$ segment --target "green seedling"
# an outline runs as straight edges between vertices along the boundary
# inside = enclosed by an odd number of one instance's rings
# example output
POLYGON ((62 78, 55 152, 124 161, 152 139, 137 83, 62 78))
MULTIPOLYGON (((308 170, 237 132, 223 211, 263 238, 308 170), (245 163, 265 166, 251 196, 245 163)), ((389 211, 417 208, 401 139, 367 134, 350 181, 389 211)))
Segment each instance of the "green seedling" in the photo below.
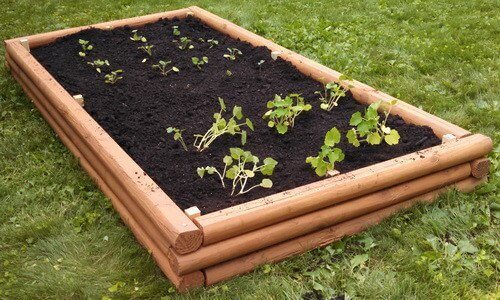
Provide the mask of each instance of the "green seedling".
POLYGON ((378 145, 384 140, 389 145, 394 145, 399 143, 400 135, 396 130, 386 126, 387 119, 393 106, 398 102, 395 100, 389 102, 389 109, 384 111, 385 118, 380 122, 380 117, 377 111, 382 103, 381 101, 372 103, 366 110, 363 116, 360 111, 355 113, 351 116, 350 125, 355 127, 348 131, 346 135, 349 142, 356 147, 359 147, 361 142, 366 142, 371 145, 378 145))
POLYGON ((133 41, 139 42, 143 42, 143 43, 147 42, 147 41, 146 37, 142 36, 138 34, 138 30, 132 30, 133 36, 129 38, 133 41))
POLYGON ((206 41, 210 44, 209 49, 213 47, 218 45, 219 44, 218 40, 213 39, 209 39, 206 41))
POLYGON ((316 174, 321 177, 326 175, 330 171, 334 170, 334 166, 335 162, 342 162, 345 156, 343 152, 340 148, 333 147, 340 142, 341 135, 338 129, 334 127, 326 133, 323 145, 318 153, 318 155, 314 157, 310 156, 306 158, 306 163, 310 163, 316 174))
POLYGON ((229 54, 225 54, 222 56, 230 60, 236 60, 237 55, 242 55, 242 52, 236 48, 227 48, 227 49, 229 52, 229 54))
POLYGON ((178 26, 172 26, 172 30, 173 30, 172 32, 174 36, 180 36, 180 29, 179 31, 178 26))
POLYGON ((92 50, 93 49, 93 45, 89 44, 91 42, 81 39, 78 40, 78 41, 82 48, 82 51, 79 52, 79 56, 84 57, 88 54, 88 52, 92 50))
POLYGON ((226 70, 226 76, 230 77, 231 76, 234 74, 229 70, 226 70))
POLYGON ((248 180, 255 177, 258 172, 265 176, 269 176, 273 174, 275 167, 278 163, 277 161, 270 157, 268 157, 263 160, 263 164, 259 165, 259 158, 251 153, 240 148, 230 148, 230 155, 227 155, 223 158, 224 166, 222 173, 215 168, 210 166, 197 168, 197 173, 202 179, 206 173, 210 175, 214 174, 218 175, 224 189, 225 185, 224 179, 228 179, 232 181, 232 188, 231 195, 240 195, 248 192, 257 187, 270 188, 274 185, 271 179, 267 178, 262 179, 260 183, 247 188, 248 180))
POLYGON ((189 49, 193 49, 194 47, 195 46, 191 44, 192 40, 187 37, 182 37, 178 40, 173 40, 173 42, 177 44, 179 49, 184 50, 189 49))
POLYGON ((316 91, 315 94, 320 94, 320 101, 322 102, 320 106, 322 110, 331 111, 334 107, 338 106, 338 102, 341 97, 345 97, 347 90, 341 86, 334 82, 331 82, 324 85, 324 92, 316 91))
POLYGON ((97 59, 92 62, 88 62, 86 63, 94 67, 98 73, 100 73, 102 72, 101 67, 106 66, 110 66, 109 61, 107 60, 103 60, 97 59))
POLYGON ((151 45, 146 45, 138 47, 138 49, 142 50, 147 54, 150 56, 152 55, 152 48, 155 46, 151 45))
POLYGON ((182 132, 185 130, 183 128, 182 130, 174 127, 168 127, 167 129, 167 133, 174 133, 173 138, 175 141, 179 141, 179 144, 180 142, 182 146, 185 151, 188 151, 188 148, 182 136, 182 132))
POLYGON ((232 116, 227 121, 221 114, 226 111, 226 106, 223 99, 219 97, 220 112, 213 114, 214 122, 204 135, 198 134, 195 135, 194 147, 200 152, 201 152, 208 148, 217 138, 225 134, 235 135, 237 134, 241 136, 241 144, 245 145, 247 138, 247 132, 241 128, 245 125, 253 131, 254 129, 253 124, 250 119, 246 118, 244 123, 238 124, 236 120, 242 120, 244 117, 241 106, 233 106, 232 116))
POLYGON ((170 68, 167 67, 171 64, 171 61, 165 61, 161 60, 158 62, 159 63, 151 66, 153 67, 151 68, 160 70, 160 71, 163 76, 167 76, 169 74, 167 73, 173 72, 177 73, 180 71, 177 67, 173 66, 170 68))
POLYGON ((207 63, 208 63, 208 57, 205 56, 201 58, 201 59, 197 57, 192 57, 192 63, 200 70, 201 70, 203 65, 207 63))
POLYGON ((281 134, 285 134, 288 130, 289 126, 291 129, 294 125, 295 118, 303 112, 311 110, 312 106, 310 104, 306 104, 303 98, 298 94, 291 94, 282 99, 279 95, 275 95, 274 100, 267 103, 267 108, 271 108, 263 116, 264 119, 269 119, 268 126, 272 128, 275 127, 277 131, 281 134), (294 106, 294 102, 296 103, 294 106))
POLYGON ((114 84, 123 78, 123 77, 119 75, 123 73, 123 70, 115 70, 110 73, 105 75, 105 83, 112 84, 114 84))

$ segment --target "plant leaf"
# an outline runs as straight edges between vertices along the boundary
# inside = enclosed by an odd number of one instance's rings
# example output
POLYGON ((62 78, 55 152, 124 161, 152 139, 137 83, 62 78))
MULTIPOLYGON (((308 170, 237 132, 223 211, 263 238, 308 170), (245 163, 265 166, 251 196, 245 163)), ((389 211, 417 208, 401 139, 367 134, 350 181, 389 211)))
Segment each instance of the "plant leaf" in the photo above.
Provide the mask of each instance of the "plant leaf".
POLYGON ((264 178, 260 184, 261 187, 266 188, 270 188, 274 185, 273 184, 272 180, 265 178, 265 180, 264 178))

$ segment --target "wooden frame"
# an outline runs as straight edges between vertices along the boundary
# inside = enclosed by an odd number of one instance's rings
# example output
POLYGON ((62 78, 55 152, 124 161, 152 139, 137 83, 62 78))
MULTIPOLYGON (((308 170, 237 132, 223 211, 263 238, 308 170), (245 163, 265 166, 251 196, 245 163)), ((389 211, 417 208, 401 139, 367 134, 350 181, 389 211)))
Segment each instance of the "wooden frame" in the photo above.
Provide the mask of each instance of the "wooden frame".
MULTIPOLYGON (((453 135, 458 138, 441 145, 287 191, 201 216, 195 208, 183 212, 94 120, 82 107, 43 67, 30 53, 31 49, 50 43, 61 37, 90 27, 85 26, 29 36, 5 41, 7 66, 37 107, 65 144, 79 159, 81 164, 101 189, 111 200, 116 209, 141 243, 150 250, 161 269, 179 290, 215 283, 249 271, 260 264, 274 261, 324 245, 343 236, 356 233, 398 211, 407 208, 421 200, 429 202, 451 186, 467 192, 485 180, 488 173, 489 160, 483 157, 493 148, 491 138, 468 131, 401 101, 393 108, 392 113, 400 115, 407 123, 430 126, 438 136, 453 135)), ((357 81, 339 81, 340 74, 197 7, 190 7, 185 9, 93 25, 91 27, 109 29, 127 25, 137 27, 163 18, 184 17, 192 15, 214 29, 257 46, 265 46, 280 58, 290 61, 299 71, 321 82, 335 81, 350 86, 355 99, 366 104, 376 101, 392 101, 393 97, 357 81)))

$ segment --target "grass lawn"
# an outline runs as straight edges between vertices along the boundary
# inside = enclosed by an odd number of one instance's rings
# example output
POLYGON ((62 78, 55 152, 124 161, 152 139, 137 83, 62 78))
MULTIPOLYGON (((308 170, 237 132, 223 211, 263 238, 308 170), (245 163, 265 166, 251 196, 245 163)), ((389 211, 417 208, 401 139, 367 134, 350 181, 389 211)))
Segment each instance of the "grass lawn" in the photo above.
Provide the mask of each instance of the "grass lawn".
MULTIPOLYGON (((219 1, 89 0, 83 1, 29 0, 0 0, 0 40, 8 38, 174 9, 196 4, 278 43, 472 131, 486 134, 494 139, 496 151, 491 157, 493 162, 491 181, 470 195, 450 192, 431 205, 421 206, 395 216, 378 226, 361 234, 275 265, 267 265, 252 273, 209 288, 197 290, 185 295, 177 295, 146 251, 142 249, 103 195, 56 136, 2 64, 0 68, 0 299, 75 298, 219 299, 317 299, 343 295, 355 298, 409 299, 500 299, 500 200, 498 188, 500 181, 500 103, 498 98, 500 94, 500 2, 492 0, 448 1, 315 1, 219 1)), ((4 51, 2 46, 0 53, 3 61, 4 51)))

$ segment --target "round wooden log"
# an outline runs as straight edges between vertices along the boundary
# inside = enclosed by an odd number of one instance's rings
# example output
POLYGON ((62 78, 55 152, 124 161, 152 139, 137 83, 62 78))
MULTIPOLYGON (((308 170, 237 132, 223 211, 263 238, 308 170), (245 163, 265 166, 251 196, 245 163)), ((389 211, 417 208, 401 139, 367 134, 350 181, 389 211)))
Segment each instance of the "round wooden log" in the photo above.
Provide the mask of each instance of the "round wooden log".
POLYGON ((202 233, 199 229, 169 197, 142 170, 102 128, 80 107, 64 89, 18 42, 6 42, 6 47, 10 57, 13 61, 31 81, 67 122, 68 126, 72 128, 79 137, 94 153, 96 158, 100 160, 109 172, 109 177, 115 176, 122 187, 136 202, 146 214, 151 217, 168 243, 179 253, 187 253, 196 250, 202 244, 202 233), (143 174, 139 178, 138 174, 143 174))
MULTIPOLYGON (((206 278, 206 285, 210 285, 250 272, 258 266, 264 264, 277 262, 283 260, 288 257, 300 254, 319 247, 325 246, 346 236, 352 235, 360 232, 371 226, 378 224, 384 219, 400 211, 408 208, 419 202, 431 202, 436 199, 438 195, 449 189, 449 187, 433 191, 406 201, 391 206, 348 221, 343 222, 325 229, 290 240, 252 253, 208 268, 204 270, 206 278)), ((464 192, 471 192, 475 186, 485 181, 471 177, 455 184, 454 187, 464 192)))
POLYGON ((453 183, 466 178, 470 176, 471 171, 469 162, 383 190, 313 212, 235 237, 217 243, 202 247, 196 251, 185 255, 178 255, 172 252, 169 255, 174 271, 181 275, 229 260, 236 257, 321 229, 383 208, 453 183))
POLYGON ((205 246, 221 241, 298 216, 344 201, 367 194, 441 170, 476 159, 485 155, 492 149, 492 142, 490 138, 479 134, 475 134, 451 143, 440 145, 347 173, 310 184, 284 192, 252 201, 198 217, 194 221, 203 229, 205 246))
POLYGON ((156 238, 150 238, 145 232, 153 233, 151 230, 144 230, 135 220, 120 200, 101 178, 97 173, 93 167, 94 163, 89 162, 75 145, 49 112, 43 105, 44 100, 37 98, 34 92, 27 87, 25 80, 20 77, 14 65, 12 72, 17 81, 22 85, 23 89, 32 100, 43 116, 51 126, 65 145, 72 151, 79 160, 80 165, 87 171, 94 181, 104 193, 111 201, 113 205, 120 215, 125 224, 131 229, 136 237, 143 246, 150 250, 155 260, 164 273, 180 292, 184 292, 191 288, 203 286, 204 282, 204 275, 200 270, 183 276, 179 276, 173 272, 166 256, 167 249, 162 249, 162 244, 155 242, 156 238))
POLYGON ((472 175, 476 178, 482 178, 488 176, 490 167, 490 160, 487 158, 478 158, 480 159, 473 160, 471 163, 471 169, 472 175))
POLYGON ((184 17, 191 12, 188 7, 182 9, 152 14, 144 16, 134 17, 125 19, 106 22, 85 26, 76 27, 72 28, 37 34, 25 37, 8 40, 8 42, 13 41, 18 41, 24 38, 28 38, 30 47, 32 49, 52 42, 61 37, 79 32, 83 30, 92 28, 109 29, 126 26, 137 27, 153 22, 157 21, 160 19, 169 19, 177 17, 180 18, 184 17))
MULTIPOLYGON (((350 86, 350 89, 355 99, 363 103, 368 104, 381 100, 387 102, 396 99, 363 83, 353 80, 352 81, 340 82, 341 73, 328 68, 301 55, 287 49, 220 17, 198 7, 190 7, 196 17, 200 18, 205 24, 234 38, 243 40, 255 46, 264 46, 273 51, 280 52, 279 57, 290 62, 302 73, 324 83, 333 81, 341 83, 346 86, 350 86)), ((400 100, 397 105, 393 107, 392 112, 394 114, 400 115, 406 122, 419 125, 425 125, 431 127, 439 137, 451 132, 458 137, 464 136, 470 132, 400 100)))

